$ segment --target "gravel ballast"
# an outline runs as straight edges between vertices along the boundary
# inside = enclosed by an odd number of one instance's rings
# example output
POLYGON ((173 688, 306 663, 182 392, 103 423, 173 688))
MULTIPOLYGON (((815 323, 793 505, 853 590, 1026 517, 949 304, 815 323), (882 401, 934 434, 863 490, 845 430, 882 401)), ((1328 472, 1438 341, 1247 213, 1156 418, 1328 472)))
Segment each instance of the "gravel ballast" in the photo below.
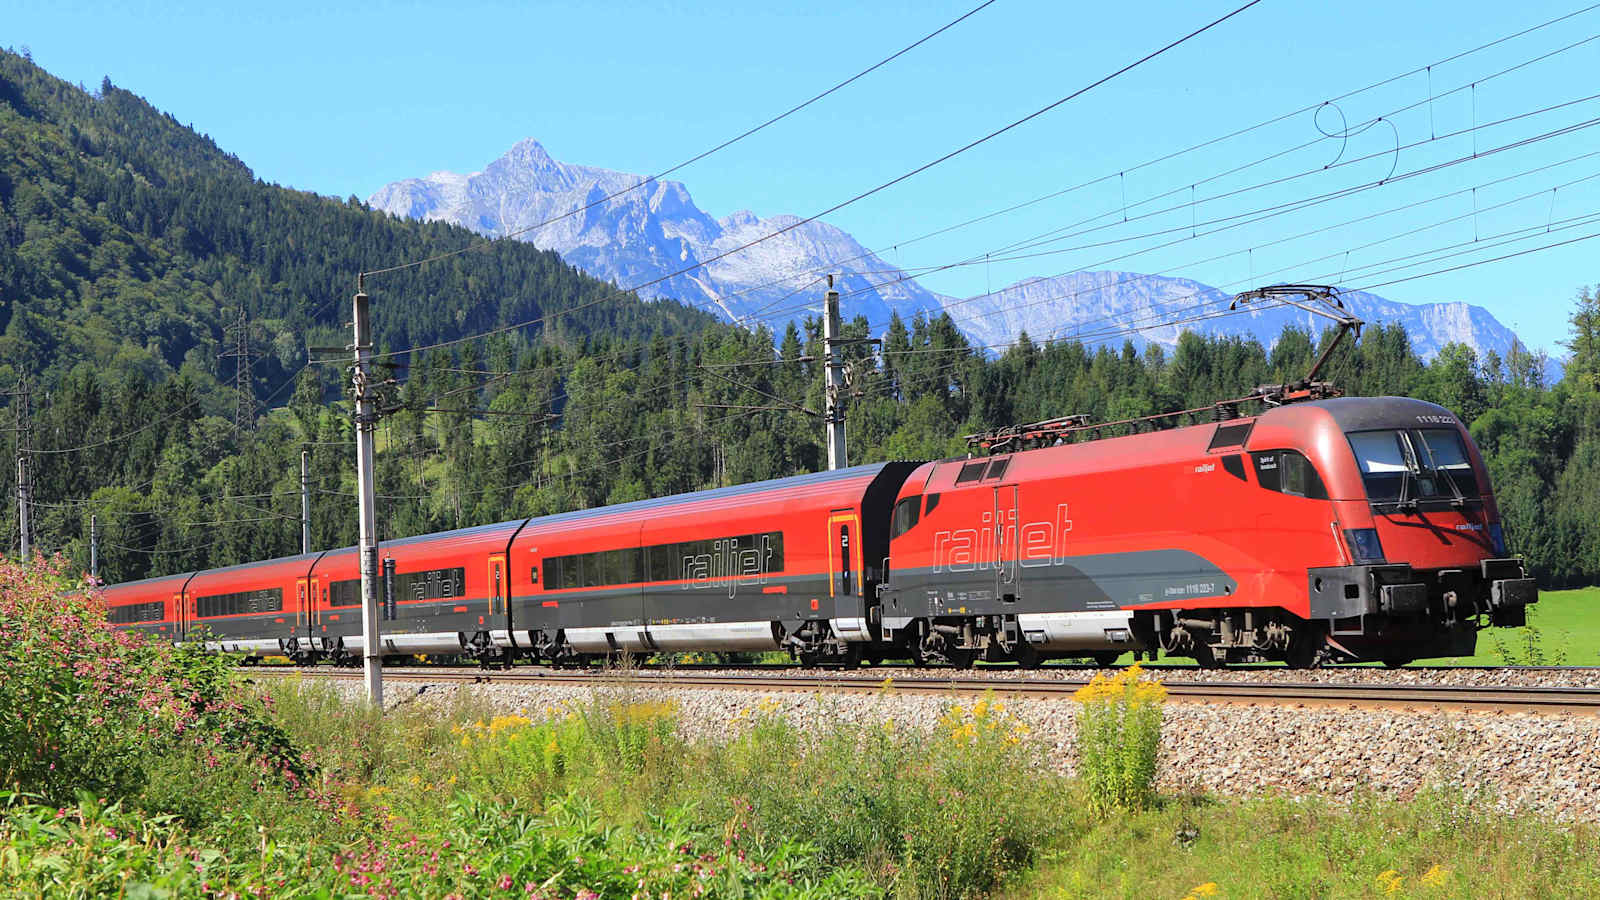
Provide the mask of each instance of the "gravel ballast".
MULTIPOLYGON (((1270 791, 1347 798, 1363 790, 1403 800, 1429 784, 1447 784, 1484 794, 1498 809, 1536 811, 1571 820, 1600 821, 1600 717, 1589 715, 1470 712, 1423 709, 1359 709, 1260 704, 1167 703, 1159 775, 1164 791, 1199 789, 1232 797, 1270 791)), ((756 707, 772 710, 799 725, 834 722, 877 726, 892 718, 896 727, 931 728, 952 702, 972 703, 971 695, 946 697, 888 690, 868 694, 652 687, 647 674, 596 685, 479 684, 395 682, 385 686, 388 704, 454 705, 464 692, 495 712, 544 717, 547 709, 590 699, 596 691, 629 692, 655 700, 669 699, 680 708, 680 727, 687 739, 722 740, 739 729, 756 707)), ((1064 699, 1008 698, 1001 678, 995 692, 1044 747, 1052 763, 1067 774, 1073 771, 1076 702, 1064 699)), ((1400 681, 1401 672, 1373 672, 1389 683, 1522 685, 1521 679, 1501 680, 1487 670, 1462 670, 1471 681, 1400 681)), ((339 680, 331 686, 357 698, 360 683, 339 680)), ((1204 674, 1209 682, 1218 675, 1261 676, 1261 671, 1204 674)), ((1593 683, 1574 678, 1554 684, 1576 686, 1593 683)), ((1305 682, 1307 672, 1283 673, 1305 682)), ((1179 672, 1159 673, 1176 681, 1179 672)), ((1552 686, 1548 678, 1531 684, 1552 686)))

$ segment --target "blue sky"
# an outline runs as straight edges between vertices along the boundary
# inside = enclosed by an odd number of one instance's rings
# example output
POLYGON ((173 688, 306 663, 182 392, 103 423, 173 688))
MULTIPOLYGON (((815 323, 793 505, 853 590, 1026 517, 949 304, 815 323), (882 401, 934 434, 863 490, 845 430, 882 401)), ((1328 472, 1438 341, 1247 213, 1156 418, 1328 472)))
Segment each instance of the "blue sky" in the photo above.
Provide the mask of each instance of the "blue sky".
MULTIPOLYGON (((1582 7, 1583 0, 1412 4, 1361 0, 1332 4, 1269 0, 1187 45, 933 171, 827 218, 901 266, 933 265, 975 256, 1085 220, 1097 230, 1040 247, 1051 254, 965 267, 923 279, 934 290, 966 296, 1031 276, 1097 267, 1181 275, 1231 289, 1256 281, 1335 280, 1357 287, 1600 232, 1600 173, 1600 147, 1600 126, 1486 156, 1483 151, 1600 116, 1600 99, 1447 139, 1437 136, 1600 93, 1600 38, 1502 76, 1499 71, 1600 33, 1600 9, 1324 108, 1322 129, 1387 117, 1346 142, 1331 138, 1218 180, 1217 174, 1320 137, 1310 112, 1152 167, 1138 164, 1433 62, 1582 7), (1479 158, 1208 236, 1205 223, 1399 175, 1478 152, 1479 158), (913 245, 908 237, 1108 174, 1110 179, 1008 216, 913 245), (1218 200, 1207 198, 1298 174, 1304 176, 1218 200)), ((557 159, 635 172, 657 171, 709 147, 872 62, 971 8, 977 2, 751 4, 747 2, 538 4, 123 3, 11 0, 0 38, 56 74, 94 88, 105 75, 215 139, 267 180, 328 195, 366 197, 387 182, 439 170, 476 171, 522 137, 537 137, 557 159)), ((968 21, 818 105, 677 175, 708 213, 812 214, 1030 112, 1215 17, 1238 3, 1058 3, 1000 0, 968 21)), ((1464 300, 1484 306, 1534 345, 1558 353, 1575 291, 1600 281, 1600 239, 1379 288, 1375 292, 1406 302, 1464 300)))

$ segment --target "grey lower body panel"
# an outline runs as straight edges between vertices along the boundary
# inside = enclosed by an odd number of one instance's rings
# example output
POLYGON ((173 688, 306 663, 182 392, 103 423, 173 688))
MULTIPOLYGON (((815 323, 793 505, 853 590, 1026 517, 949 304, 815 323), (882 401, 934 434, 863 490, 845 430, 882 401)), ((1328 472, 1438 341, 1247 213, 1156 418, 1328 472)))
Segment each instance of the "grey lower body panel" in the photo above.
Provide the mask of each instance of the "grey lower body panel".
POLYGON ((576 651, 586 653, 681 651, 700 650, 735 651, 779 650, 781 629, 772 621, 749 622, 697 623, 654 625, 611 626, 564 629, 562 633, 567 643, 576 651))
POLYGON ((903 617, 1112 611, 1146 604, 1229 596, 1238 590, 1237 582, 1211 561, 1187 550, 1161 549, 1031 560, 1002 572, 992 563, 976 564, 959 571, 951 567, 892 570, 892 590, 886 592, 885 619, 903 617), (1002 574, 1015 573, 1011 582, 1003 582, 1002 574))
MULTIPOLYGON (((461 632, 404 633, 388 634, 380 633, 379 640, 381 653, 406 655, 423 654, 457 654, 463 651, 464 642, 461 632)), ((361 654, 365 653, 365 642, 362 634, 342 636, 339 640, 346 653, 361 654)))
POLYGON ((279 639, 245 639, 225 638, 218 640, 209 640, 204 643, 205 649, 210 652, 243 653, 252 656, 277 656, 283 651, 279 639))
POLYGON ((1036 649, 1045 650, 1078 651, 1114 649, 1132 649, 1142 646, 1134 635, 1131 612, 1118 610, 1081 612, 1018 614, 1016 623, 1025 640, 1036 649))

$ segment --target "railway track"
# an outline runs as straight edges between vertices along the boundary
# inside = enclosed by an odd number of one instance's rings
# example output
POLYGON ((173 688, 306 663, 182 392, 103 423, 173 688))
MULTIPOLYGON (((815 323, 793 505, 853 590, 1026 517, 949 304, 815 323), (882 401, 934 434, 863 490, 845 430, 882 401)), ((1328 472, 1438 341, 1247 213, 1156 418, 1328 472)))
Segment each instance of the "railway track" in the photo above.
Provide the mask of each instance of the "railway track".
MULTIPOLYGON (((540 669, 502 671, 440 669, 385 671, 384 680, 391 682, 455 683, 506 685, 617 686, 790 692, 874 693, 887 690, 919 694, 970 695, 991 691, 1000 696, 1066 700, 1092 676, 1087 671, 1082 679, 1000 680, 968 676, 915 676, 879 680, 828 673, 743 675, 677 671, 577 672, 540 669)), ((1468 710, 1503 712, 1600 714, 1600 689, 1570 687, 1483 687, 1479 686, 1339 684, 1314 682, 1260 683, 1166 679, 1169 697, 1180 702, 1468 710)), ((360 679, 360 670, 251 667, 241 672, 275 678, 296 675, 319 678, 360 679)))

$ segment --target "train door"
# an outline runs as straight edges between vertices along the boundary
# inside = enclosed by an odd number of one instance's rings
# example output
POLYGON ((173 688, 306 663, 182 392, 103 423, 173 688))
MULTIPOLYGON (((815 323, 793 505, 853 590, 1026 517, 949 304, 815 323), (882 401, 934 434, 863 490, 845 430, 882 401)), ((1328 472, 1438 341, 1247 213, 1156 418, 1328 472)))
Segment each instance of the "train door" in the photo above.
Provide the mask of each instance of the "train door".
POLYGON ((1014 485, 1003 485, 994 487, 993 516, 993 538, 996 597, 1005 602, 1015 602, 1019 594, 1019 579, 1021 570, 1019 566, 1018 487, 1014 485))
POLYGON ((329 638, 324 617, 330 602, 329 576, 313 577, 309 579, 308 587, 309 599, 308 628, 313 641, 313 646, 322 646, 325 650, 329 638))
POLYGON ((172 617, 174 624, 174 631, 171 638, 175 643, 185 639, 189 625, 189 617, 187 613, 186 595, 181 591, 172 595, 171 601, 172 605, 172 617))
POLYGON ((295 627, 293 635, 297 643, 302 645, 312 636, 310 630, 310 616, 311 592, 314 582, 309 576, 296 579, 295 627))
MULTIPOLYGON (((505 554, 494 554, 488 558, 488 579, 489 593, 488 610, 489 616, 502 616, 506 613, 507 605, 506 599, 508 594, 506 581, 507 563, 505 554)), ((503 627, 503 623, 491 621, 487 624, 491 627, 503 627)))
POLYGON ((828 520, 828 538, 827 542, 830 580, 829 595, 835 600, 836 615, 861 616, 860 603, 855 598, 862 592, 861 575, 860 516, 852 509, 842 509, 832 511, 828 520))

